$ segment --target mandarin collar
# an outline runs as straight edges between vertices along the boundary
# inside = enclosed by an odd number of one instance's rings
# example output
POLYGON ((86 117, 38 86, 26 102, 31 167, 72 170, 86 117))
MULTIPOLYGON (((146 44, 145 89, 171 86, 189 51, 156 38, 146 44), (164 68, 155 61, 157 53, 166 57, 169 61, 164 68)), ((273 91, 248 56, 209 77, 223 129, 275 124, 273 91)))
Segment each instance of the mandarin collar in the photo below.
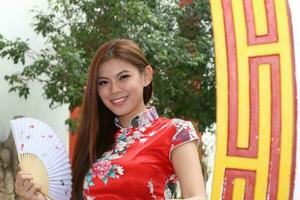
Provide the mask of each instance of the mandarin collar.
MULTIPOLYGON (((147 124, 151 123, 153 121, 158 118, 158 114, 154 106, 151 106, 144 111, 136 115, 129 121, 129 125, 128 128, 139 128, 143 127, 147 124)), ((121 125, 120 121, 116 116, 114 120, 116 126, 121 129, 124 129, 121 125)))

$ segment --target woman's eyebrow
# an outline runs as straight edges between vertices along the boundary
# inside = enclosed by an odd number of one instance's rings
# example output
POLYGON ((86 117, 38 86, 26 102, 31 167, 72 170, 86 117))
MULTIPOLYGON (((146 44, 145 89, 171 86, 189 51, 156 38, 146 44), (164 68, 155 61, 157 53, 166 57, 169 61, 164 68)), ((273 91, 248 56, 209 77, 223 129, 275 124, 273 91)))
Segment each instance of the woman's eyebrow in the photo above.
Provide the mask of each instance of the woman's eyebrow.
POLYGON ((128 73, 130 71, 128 70, 124 70, 116 74, 116 76, 119 76, 124 73, 128 73))
MULTIPOLYGON (((122 70, 122 71, 116 74, 115 76, 117 77, 124 73, 127 73, 131 71, 128 70, 122 70)), ((97 79, 107 79, 107 77, 102 76, 98 76, 97 79)))

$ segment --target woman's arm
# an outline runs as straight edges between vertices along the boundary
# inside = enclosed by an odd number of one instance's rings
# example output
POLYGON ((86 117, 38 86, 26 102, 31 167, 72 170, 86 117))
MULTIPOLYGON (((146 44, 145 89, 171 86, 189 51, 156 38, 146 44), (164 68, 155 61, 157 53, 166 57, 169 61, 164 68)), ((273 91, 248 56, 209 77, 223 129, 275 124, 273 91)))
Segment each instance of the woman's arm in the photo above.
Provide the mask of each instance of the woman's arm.
POLYGON ((179 146, 172 151, 171 156, 172 163, 180 184, 182 193, 184 199, 189 200, 206 200, 206 195, 201 167, 196 144, 195 142, 189 142, 179 146))

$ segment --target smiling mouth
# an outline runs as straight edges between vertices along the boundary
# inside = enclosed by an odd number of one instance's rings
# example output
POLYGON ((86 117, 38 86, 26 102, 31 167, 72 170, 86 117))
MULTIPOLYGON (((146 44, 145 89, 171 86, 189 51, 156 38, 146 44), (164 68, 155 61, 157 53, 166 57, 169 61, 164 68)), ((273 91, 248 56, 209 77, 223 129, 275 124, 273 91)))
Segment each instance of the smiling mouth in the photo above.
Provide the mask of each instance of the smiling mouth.
POLYGON ((125 97, 117 98, 110 101, 115 105, 121 105, 126 101, 127 97, 128 96, 125 97))

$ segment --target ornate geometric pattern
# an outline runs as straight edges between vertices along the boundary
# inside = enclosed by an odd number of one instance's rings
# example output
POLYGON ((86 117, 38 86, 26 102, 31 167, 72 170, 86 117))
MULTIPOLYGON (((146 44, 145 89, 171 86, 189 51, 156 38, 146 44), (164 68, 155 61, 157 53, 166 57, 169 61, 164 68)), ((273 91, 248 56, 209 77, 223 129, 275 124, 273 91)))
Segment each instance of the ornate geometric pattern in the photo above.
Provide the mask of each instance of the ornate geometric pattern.
POLYGON ((217 94, 217 138, 213 185, 210 199, 258 199, 285 200, 292 199, 294 179, 296 142, 296 88, 292 36, 288 4, 287 0, 210 0, 213 23, 216 60, 217 94))

